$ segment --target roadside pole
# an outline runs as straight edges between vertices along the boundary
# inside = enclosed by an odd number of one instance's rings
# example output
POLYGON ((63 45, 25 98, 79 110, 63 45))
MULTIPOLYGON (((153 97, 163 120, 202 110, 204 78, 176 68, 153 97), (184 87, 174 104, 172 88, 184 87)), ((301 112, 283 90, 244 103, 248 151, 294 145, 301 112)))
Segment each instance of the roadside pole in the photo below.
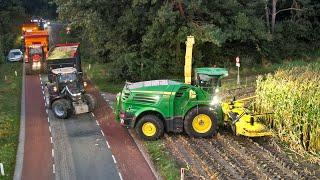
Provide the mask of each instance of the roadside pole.
POLYGON ((4 176, 5 175, 3 163, 0 163, 0 172, 1 176, 4 176))
POLYGON ((237 85, 240 86, 240 75, 239 71, 240 67, 240 59, 238 55, 236 58, 236 65, 238 69, 237 80, 237 85))

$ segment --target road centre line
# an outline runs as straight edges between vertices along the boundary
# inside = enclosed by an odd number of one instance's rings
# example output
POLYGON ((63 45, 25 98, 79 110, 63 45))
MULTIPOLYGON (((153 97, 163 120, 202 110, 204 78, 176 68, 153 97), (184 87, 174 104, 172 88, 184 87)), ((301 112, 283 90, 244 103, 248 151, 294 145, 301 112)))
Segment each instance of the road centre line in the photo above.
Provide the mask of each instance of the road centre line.
POLYGON ((50 140, 51 144, 53 144, 53 140, 51 135, 50 140))
POLYGON ((115 164, 117 164, 117 162, 113 154, 112 157, 115 164))
POLYGON ((48 116, 47 119, 49 123, 50 121, 49 117, 48 116))
POLYGON ((49 125, 49 130, 51 134, 51 127, 49 125))
POLYGON ((105 136, 104 132, 101 130, 100 130, 103 136, 105 136))
POLYGON ((91 112, 92 116, 95 117, 94 113, 91 112))
POLYGON ((53 174, 55 174, 55 164, 53 164, 53 174))
POLYGON ((98 125, 100 125, 98 121, 96 119, 96 125, 100 126, 98 125))
POLYGON ((110 146, 107 140, 106 141, 107 146, 110 150, 110 146))
POLYGON ((120 172, 118 172, 120 179, 121 180, 123 180, 122 176, 120 172))
POLYGON ((52 156, 54 159, 54 149, 52 149, 52 156))

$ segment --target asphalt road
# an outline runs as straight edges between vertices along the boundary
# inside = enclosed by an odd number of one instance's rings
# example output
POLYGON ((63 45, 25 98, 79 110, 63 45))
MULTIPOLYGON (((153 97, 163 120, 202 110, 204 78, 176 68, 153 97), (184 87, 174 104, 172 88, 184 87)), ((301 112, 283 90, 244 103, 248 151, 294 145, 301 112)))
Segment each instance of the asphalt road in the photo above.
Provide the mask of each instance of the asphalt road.
MULTIPOLYGON (((51 130, 53 142, 55 171, 56 179, 77 179, 82 180, 93 179, 97 180, 101 179, 120 179, 120 175, 117 169, 116 162, 113 155, 106 142, 106 139, 97 122, 91 113, 87 113, 74 116, 68 119, 56 119, 50 109, 48 110, 48 114, 51 130)), ((44 85, 46 81, 46 76, 44 74, 41 79, 43 83, 44 85)))

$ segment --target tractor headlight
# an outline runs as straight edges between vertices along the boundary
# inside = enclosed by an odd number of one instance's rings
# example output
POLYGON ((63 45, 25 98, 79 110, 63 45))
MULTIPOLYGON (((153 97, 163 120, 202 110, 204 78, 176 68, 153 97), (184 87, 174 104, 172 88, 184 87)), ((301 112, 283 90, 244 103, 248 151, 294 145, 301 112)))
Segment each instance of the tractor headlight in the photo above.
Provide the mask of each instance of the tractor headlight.
POLYGON ((57 92, 57 87, 55 85, 53 88, 54 93, 55 92, 57 92))
POLYGON ((214 106, 219 104, 220 101, 219 100, 218 96, 214 96, 212 99, 212 100, 210 104, 214 106))
POLYGON ((87 87, 87 82, 85 82, 83 83, 84 87, 87 87))

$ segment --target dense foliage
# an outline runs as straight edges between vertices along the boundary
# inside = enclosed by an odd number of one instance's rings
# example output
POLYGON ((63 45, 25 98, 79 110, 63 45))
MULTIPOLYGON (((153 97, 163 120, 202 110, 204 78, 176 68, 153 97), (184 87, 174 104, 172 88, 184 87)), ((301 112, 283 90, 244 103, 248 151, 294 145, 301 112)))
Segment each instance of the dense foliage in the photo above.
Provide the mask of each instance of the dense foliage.
POLYGON ((273 112, 273 120, 270 125, 276 130, 280 138, 290 143, 294 149, 302 149, 320 152, 320 123, 319 119, 320 115, 320 88, 319 84, 320 78, 320 60, 316 63, 307 65, 303 63, 294 64, 289 67, 281 68, 273 75, 268 75, 264 80, 261 76, 258 80, 256 93, 258 106, 262 112, 273 112))
POLYGON ((22 6, 22 4, 20 0, 0 0, 0 63, 2 63, 5 58, 6 53, 13 47, 20 43, 19 42, 18 35, 20 32, 20 24, 23 22, 24 18, 24 10, 22 6))
POLYGON ((60 18, 71 23, 73 30, 71 36, 79 38, 87 50, 87 55, 92 59, 111 64, 110 73, 112 78, 134 80, 160 78, 170 74, 183 74, 185 40, 187 35, 194 35, 196 39, 194 55, 194 65, 199 66, 211 66, 215 64, 221 66, 227 66, 233 63, 235 56, 240 55, 244 65, 260 64, 265 61, 278 61, 284 58, 289 59, 293 56, 300 56, 306 52, 319 47, 320 31, 319 21, 320 13, 320 2, 315 0, 259 0, 255 1, 243 0, 215 0, 211 1, 203 0, 139 0, 111 1, 107 0, 91 1, 55 0, 60 18))

